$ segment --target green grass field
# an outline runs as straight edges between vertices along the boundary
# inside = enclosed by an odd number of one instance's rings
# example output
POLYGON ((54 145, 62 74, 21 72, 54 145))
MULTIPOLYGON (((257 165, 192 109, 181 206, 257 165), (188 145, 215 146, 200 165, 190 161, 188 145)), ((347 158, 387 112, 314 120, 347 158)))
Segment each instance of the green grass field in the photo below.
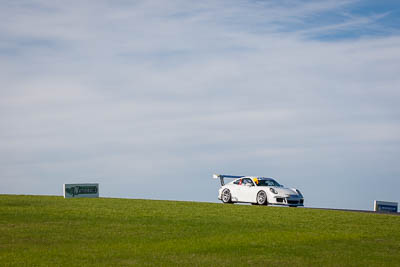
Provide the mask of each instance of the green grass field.
POLYGON ((308 266, 312 265, 329 266, 400 266, 400 216, 377 214, 295 208, 286 208, 244 205, 228 205, 207 203, 122 199, 101 198, 97 199, 65 199, 61 197, 41 196, 20 196, 0 195, 0 266, 16 266, 27 265, 50 266, 61 265, 70 266, 93 265, 111 266, 120 265, 209 265, 308 266))

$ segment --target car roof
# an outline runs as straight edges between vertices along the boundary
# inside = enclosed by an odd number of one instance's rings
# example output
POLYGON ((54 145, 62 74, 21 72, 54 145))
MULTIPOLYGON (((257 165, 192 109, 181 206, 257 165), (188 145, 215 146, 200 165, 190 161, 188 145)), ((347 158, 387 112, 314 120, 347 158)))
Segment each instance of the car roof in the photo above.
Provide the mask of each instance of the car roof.
POLYGON ((255 178, 261 180, 275 180, 275 179, 267 177, 256 177, 250 176, 246 176, 241 178, 247 178, 254 179, 255 178))

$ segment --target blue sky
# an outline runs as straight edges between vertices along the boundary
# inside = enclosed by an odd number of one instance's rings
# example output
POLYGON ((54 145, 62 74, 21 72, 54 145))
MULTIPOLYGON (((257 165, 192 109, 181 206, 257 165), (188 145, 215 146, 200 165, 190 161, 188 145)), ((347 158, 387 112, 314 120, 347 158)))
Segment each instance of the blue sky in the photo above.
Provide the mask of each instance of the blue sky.
POLYGON ((0 193, 61 195, 62 183, 85 182, 101 182, 101 196, 115 197, 215 201, 218 183, 210 177, 215 173, 272 176, 285 185, 299 188, 305 194, 307 206, 323 207, 371 209, 374 200, 400 201, 397 190, 400 186, 400 168, 398 162, 400 147, 399 100, 400 70, 400 4, 396 1, 80 1, 73 1, 66 5, 61 1, 1 1, 0 50, 0 193))

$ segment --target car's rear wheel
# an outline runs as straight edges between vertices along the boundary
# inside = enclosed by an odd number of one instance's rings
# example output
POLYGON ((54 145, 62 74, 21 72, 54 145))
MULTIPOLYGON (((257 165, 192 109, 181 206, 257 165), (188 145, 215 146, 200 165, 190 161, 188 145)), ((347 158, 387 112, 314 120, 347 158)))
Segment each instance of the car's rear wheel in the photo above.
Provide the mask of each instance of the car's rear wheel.
POLYGON ((229 189, 225 188, 222 192, 222 194, 221 198, 223 203, 232 203, 232 199, 231 194, 229 189))
POLYGON ((267 195, 265 191, 259 191, 257 195, 257 204, 262 205, 267 205, 268 203, 267 199, 267 195))

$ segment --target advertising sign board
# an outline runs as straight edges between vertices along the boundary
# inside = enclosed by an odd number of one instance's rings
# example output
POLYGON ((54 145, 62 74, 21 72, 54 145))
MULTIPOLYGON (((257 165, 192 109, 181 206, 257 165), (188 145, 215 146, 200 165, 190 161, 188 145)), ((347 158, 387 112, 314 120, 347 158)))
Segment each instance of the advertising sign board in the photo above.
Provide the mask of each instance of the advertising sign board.
POLYGON ((63 192, 64 198, 83 198, 81 197, 90 198, 98 198, 99 196, 99 184, 97 183, 86 183, 84 184, 63 184, 63 192))
POLYGON ((374 203, 374 211, 377 212, 392 212, 397 213, 398 211, 398 203, 394 202, 380 201, 375 200, 374 203))

